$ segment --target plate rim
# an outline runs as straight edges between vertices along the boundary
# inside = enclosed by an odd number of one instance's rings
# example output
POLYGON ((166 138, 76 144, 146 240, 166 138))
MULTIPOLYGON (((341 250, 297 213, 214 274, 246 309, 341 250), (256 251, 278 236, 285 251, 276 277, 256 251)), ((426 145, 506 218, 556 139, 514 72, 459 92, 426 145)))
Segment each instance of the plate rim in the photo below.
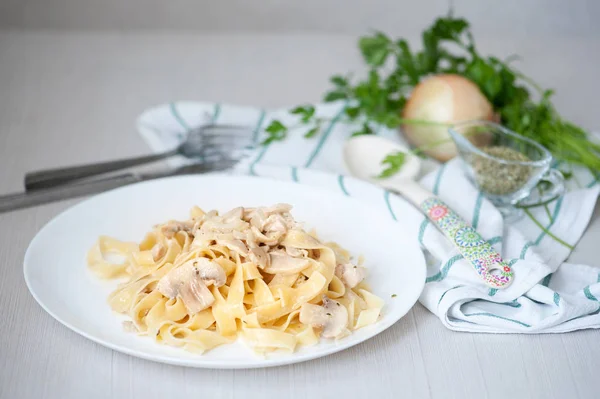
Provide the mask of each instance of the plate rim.
MULTIPOLYGON (((415 298, 411 299, 412 304, 405 313, 394 320, 388 321, 385 325, 380 324, 378 330, 374 333, 347 344, 335 344, 321 350, 298 355, 273 358, 253 363, 234 363, 212 359, 208 362, 201 363, 202 356, 200 355, 196 358, 174 357, 168 354, 162 355, 150 354, 142 350, 134 349, 124 345, 115 344, 110 341, 95 336, 65 321, 54 312, 41 300, 32 287, 30 279, 30 261, 32 249, 40 238, 41 233, 59 220, 61 216, 77 208, 85 206, 87 203, 123 190, 131 189, 131 187, 158 183, 162 181, 196 178, 201 178, 207 176, 216 176, 226 178, 241 178, 268 181, 276 183, 295 184, 307 187, 313 190, 328 192, 332 195, 347 199, 356 200, 369 207, 374 207, 374 204, 351 197, 345 197, 334 191, 301 182, 257 175, 242 175, 218 172, 190 175, 174 176, 140 182, 109 190, 85 199, 65 209, 57 214, 38 230, 26 249, 23 261, 23 276, 28 290, 40 307, 55 320, 71 331, 95 343, 124 354, 159 363, 187 367, 207 369, 251 369, 275 367, 300 363, 328 356, 364 343, 387 330, 407 315, 416 304, 425 286, 426 272, 426 264, 424 254, 420 248, 414 252, 419 256, 421 267, 419 267, 421 283, 415 298)), ((334 175, 329 173, 305 169, 311 172, 322 175, 334 175)), ((402 230, 406 237, 410 237, 409 232, 402 230)), ((270 166, 274 169, 285 169, 287 168, 270 166)), ((386 191, 378 187, 372 186, 382 192, 386 191)), ((400 222, 391 220, 396 223, 400 222)))

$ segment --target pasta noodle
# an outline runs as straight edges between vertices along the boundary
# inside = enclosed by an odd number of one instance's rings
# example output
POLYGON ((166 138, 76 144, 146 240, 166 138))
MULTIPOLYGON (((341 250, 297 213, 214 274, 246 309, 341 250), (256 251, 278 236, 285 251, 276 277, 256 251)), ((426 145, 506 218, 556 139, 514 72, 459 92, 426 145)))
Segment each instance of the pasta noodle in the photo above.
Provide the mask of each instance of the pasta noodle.
POLYGON ((300 345, 309 346, 318 343, 321 338, 340 339, 357 329, 376 322, 385 303, 368 290, 363 282, 366 272, 361 260, 356 264, 352 263, 350 253, 335 243, 322 243, 314 232, 308 233, 292 218, 288 204, 278 204, 270 207, 250 208, 236 208, 222 215, 215 211, 206 212, 194 206, 187 221, 171 221, 155 226, 144 238, 139 245, 101 236, 88 253, 87 261, 90 269, 102 278, 126 278, 107 299, 112 309, 129 317, 126 328, 165 344, 200 353, 230 342, 239 336, 259 354, 277 350, 293 351, 300 345))

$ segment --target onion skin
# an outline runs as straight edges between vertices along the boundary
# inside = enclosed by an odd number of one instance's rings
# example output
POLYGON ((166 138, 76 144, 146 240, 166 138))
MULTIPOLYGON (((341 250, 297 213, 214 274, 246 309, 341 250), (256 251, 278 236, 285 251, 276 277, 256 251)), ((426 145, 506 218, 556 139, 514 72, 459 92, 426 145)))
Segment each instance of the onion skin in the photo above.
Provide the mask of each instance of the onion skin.
MULTIPOLYGON (((497 119, 491 104, 474 83, 464 77, 454 74, 435 75, 419 83, 412 92, 402 112, 402 118, 453 124, 462 121, 477 120, 484 120, 493 121, 497 119)), ((457 155, 456 145, 452 142, 445 126, 412 125, 405 124, 401 127, 405 137, 410 144, 417 147, 426 147, 431 144, 433 148, 424 148, 423 153, 439 161, 445 162, 453 158, 457 155), (434 145, 432 144, 447 140, 442 144, 434 145)), ((482 146, 489 143, 490 137, 479 135, 470 139, 476 146, 482 146)))

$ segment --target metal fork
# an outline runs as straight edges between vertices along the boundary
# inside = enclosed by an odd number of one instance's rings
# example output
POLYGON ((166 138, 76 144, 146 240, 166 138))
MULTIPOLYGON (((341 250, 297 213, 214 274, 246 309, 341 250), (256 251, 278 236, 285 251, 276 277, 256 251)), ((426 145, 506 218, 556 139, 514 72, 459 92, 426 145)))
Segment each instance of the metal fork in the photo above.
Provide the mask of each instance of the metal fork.
POLYGON ((203 159, 209 157, 223 158, 221 155, 253 145, 251 131, 249 127, 230 125, 207 124, 190 131, 184 141, 174 149, 163 153, 99 163, 52 169, 30 172, 25 175, 24 183, 26 192, 57 186, 106 173, 154 162, 175 156, 181 155, 189 159, 203 159))

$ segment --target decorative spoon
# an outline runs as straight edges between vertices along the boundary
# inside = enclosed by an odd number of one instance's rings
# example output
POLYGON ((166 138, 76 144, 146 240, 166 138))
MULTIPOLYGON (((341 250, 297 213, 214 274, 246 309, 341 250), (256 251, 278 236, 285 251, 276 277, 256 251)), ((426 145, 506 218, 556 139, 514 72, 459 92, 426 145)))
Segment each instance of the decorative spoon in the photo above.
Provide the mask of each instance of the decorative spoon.
POLYGON ((488 286, 501 289, 510 285, 514 276, 511 268, 493 248, 490 244, 481 237, 468 223, 436 196, 413 180, 418 174, 420 167, 420 160, 414 156, 407 156, 405 163, 397 174, 387 178, 381 179, 375 178, 382 170, 381 161, 388 155, 397 151, 408 152, 406 148, 390 140, 377 136, 358 136, 347 141, 344 148, 344 159, 347 167, 354 176, 399 193, 425 214, 431 221, 456 247, 466 260, 470 262, 479 276, 488 286))

